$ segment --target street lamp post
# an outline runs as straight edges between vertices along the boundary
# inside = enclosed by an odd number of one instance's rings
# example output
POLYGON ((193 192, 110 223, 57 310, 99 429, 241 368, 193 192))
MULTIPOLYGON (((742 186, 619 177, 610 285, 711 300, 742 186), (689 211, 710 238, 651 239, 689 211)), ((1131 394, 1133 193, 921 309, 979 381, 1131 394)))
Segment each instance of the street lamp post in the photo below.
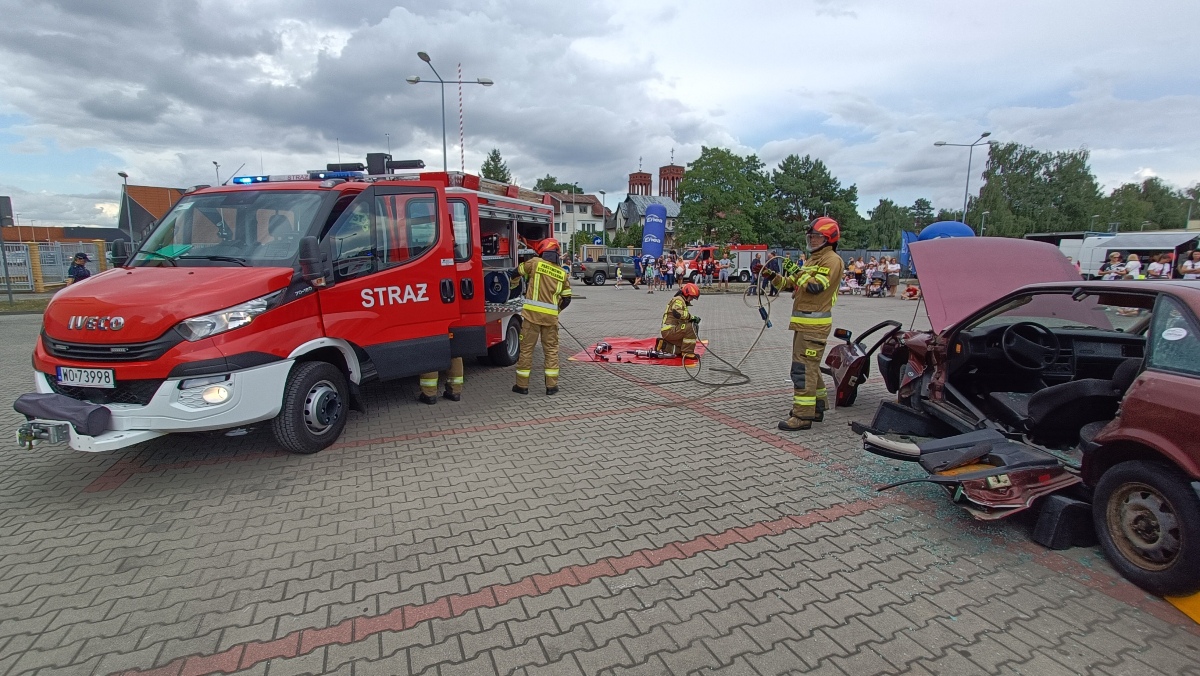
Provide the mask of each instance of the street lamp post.
POLYGON ((981 224, 980 231, 980 237, 984 236, 984 234, 986 227, 986 218, 990 213, 990 211, 983 211, 982 214, 981 224))
POLYGON ((128 174, 122 170, 117 175, 122 178, 124 183, 122 197, 122 211, 125 217, 126 225, 129 232, 130 242, 131 248, 134 240, 131 220, 130 218, 127 191, 127 185, 128 174))
POLYGON ((220 164, 216 161, 211 162, 214 164, 216 175, 216 185, 220 185, 219 170, 220 164))
POLYGON ((828 216, 828 208, 830 204, 830 202, 824 202, 823 205, 823 216, 828 216))
POLYGON ((1097 214, 1098 215, 1092 215, 1089 221, 1089 223, 1088 230, 1092 230, 1095 220, 1099 218, 1101 216, 1097 214))
POLYGON ((445 105, 445 84, 477 84, 489 87, 495 83, 489 78, 478 78, 474 81, 453 80, 449 81, 444 80, 432 65, 430 56, 425 52, 417 52, 418 58, 427 63, 436 76, 437 80, 423 80, 417 76, 411 76, 405 80, 411 84, 417 84, 422 82, 437 83, 441 86, 442 139, 443 143, 443 171, 448 171, 445 105))
POLYGON ((602 190, 597 190, 602 197, 602 209, 600 214, 602 223, 602 230, 607 231, 606 206, 606 191, 602 190))
POLYGON ((385 136, 387 140, 387 150, 389 157, 391 153, 390 148, 390 133, 385 133, 385 136))
MULTIPOLYGON (((971 168, 973 156, 973 148, 978 145, 985 142, 983 140, 991 135, 991 131, 984 131, 976 141, 970 144, 961 144, 949 143, 942 141, 935 142, 935 146, 940 147, 945 146, 968 147, 969 151, 968 170, 964 192, 963 215, 963 223, 967 221, 965 215, 968 203, 969 187, 971 175, 971 168)), ((996 141, 988 141, 987 144, 994 144, 996 141)))
POLYGON ((19 217, 21 213, 15 213, 14 216, 16 226, 18 231, 18 241, 21 241, 21 227, 19 217))

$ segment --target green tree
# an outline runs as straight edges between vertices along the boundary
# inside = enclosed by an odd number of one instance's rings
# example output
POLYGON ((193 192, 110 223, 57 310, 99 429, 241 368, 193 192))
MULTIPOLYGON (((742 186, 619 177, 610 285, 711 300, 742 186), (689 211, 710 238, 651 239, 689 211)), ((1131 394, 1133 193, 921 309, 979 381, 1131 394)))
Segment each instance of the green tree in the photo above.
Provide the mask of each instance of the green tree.
POLYGON ((867 248, 900 248, 901 230, 912 230, 913 214, 910 208, 897 205, 889 199, 881 198, 877 206, 868 212, 869 216, 869 227, 865 244, 867 248))
POLYGON ((1131 231, 1184 228, 1187 217, 1190 193, 1178 190, 1157 177, 1152 177, 1140 183, 1127 183, 1113 190, 1106 200, 1108 210, 1100 210, 1101 215, 1107 213, 1107 221, 1119 223, 1119 230, 1131 231))
POLYGON ((777 213, 778 230, 774 242, 789 247, 803 246, 805 228, 813 219, 826 213, 837 220, 842 228, 846 247, 860 246, 859 240, 867 237, 865 223, 857 213, 857 188, 854 184, 845 188, 820 159, 815 159, 808 155, 801 157, 794 154, 784 158, 777 169, 771 172, 772 201, 777 213))
POLYGON ((929 199, 919 197, 909 209, 913 217, 913 222, 911 230, 917 231, 935 221, 935 212, 929 199))
POLYGON ((511 183, 512 178, 506 163, 502 158, 499 149, 493 148, 488 154, 480 170, 481 177, 505 183, 511 183))
POLYGON ((755 203, 757 190, 753 174, 761 169, 762 164, 755 155, 743 158, 726 149, 702 147, 700 157, 690 163, 679 187, 680 213, 675 226, 675 241, 680 244, 699 241, 723 243, 733 241, 750 242, 754 237, 754 219, 759 205, 755 203))
POLYGON ((1047 152, 1014 143, 989 145, 989 154, 984 173, 984 182, 978 198, 970 201, 966 221, 973 226, 979 226, 983 211, 989 212, 986 233, 997 236, 1020 237, 1028 233, 1079 230, 1086 230, 1093 214, 1101 213, 1103 202, 1098 185, 1089 165, 1089 152, 1085 149, 1070 151, 1047 152))
POLYGON ((556 177, 548 174, 536 181, 533 190, 541 192, 552 192, 573 193, 577 191, 575 184, 565 183, 560 183, 556 177))

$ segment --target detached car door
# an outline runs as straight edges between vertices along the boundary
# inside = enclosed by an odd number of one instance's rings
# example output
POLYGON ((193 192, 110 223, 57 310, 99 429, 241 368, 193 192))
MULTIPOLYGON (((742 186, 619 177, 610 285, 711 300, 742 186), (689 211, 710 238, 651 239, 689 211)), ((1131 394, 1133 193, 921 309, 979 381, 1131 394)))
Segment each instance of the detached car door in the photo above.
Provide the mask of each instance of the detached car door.
POLYGON ((334 270, 333 284, 318 292, 327 335, 349 341, 366 352, 381 379, 397 378, 447 368, 451 359, 450 326, 460 318, 459 297, 453 237, 440 192, 432 187, 376 185, 364 191, 340 216, 323 238, 334 270))

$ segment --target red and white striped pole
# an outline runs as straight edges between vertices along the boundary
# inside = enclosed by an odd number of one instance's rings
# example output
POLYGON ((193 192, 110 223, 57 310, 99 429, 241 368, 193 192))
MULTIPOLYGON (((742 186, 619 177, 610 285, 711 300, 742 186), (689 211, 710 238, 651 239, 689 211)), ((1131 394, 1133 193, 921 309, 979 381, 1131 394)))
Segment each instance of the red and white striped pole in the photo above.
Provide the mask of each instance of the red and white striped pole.
POLYGON ((458 70, 459 105, 460 139, 460 151, 461 171, 465 174, 465 154, 464 131, 463 98, 463 87, 461 63, 458 63, 458 70))

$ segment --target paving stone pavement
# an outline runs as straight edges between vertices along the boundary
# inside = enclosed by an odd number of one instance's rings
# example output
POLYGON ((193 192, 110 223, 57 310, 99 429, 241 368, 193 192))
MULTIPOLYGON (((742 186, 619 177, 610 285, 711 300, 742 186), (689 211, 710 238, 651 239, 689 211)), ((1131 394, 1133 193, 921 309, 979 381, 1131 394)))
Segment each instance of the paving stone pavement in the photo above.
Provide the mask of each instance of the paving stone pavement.
MULTIPOLYGON (((281 454, 261 427, 243 436, 177 435, 103 456, 50 447, 0 452, 0 674, 94 674, 554 674, 1200 674, 1200 629, 1164 602, 1121 580, 1095 548, 1050 552, 1028 542, 1028 522, 974 523, 930 486, 907 486, 881 495, 873 488, 913 470, 863 453, 847 422, 867 419, 887 395, 878 379, 865 384, 854 407, 834 411, 812 432, 784 436, 774 426, 790 407, 790 334, 778 320, 742 365, 751 383, 714 389, 687 382, 679 368, 565 362, 559 396, 513 395, 511 370, 468 364, 463 402, 418 405, 415 378, 367 388, 369 413, 353 415, 339 444, 312 457, 281 454)), ((562 324, 581 340, 654 333, 669 294, 582 286, 562 324)), ((694 307, 713 352, 736 363, 759 334, 757 312, 736 295, 704 295, 694 307)), ((11 399, 30 388, 29 360, 39 317, 0 317, 0 376, 11 399)), ((887 317, 913 322, 913 304, 853 297, 838 301, 835 324, 859 331, 887 317)), ((19 417, 8 409, 0 417, 9 440, 19 417)), ((706 368, 700 377, 720 383, 729 375, 706 368)), ((580 349, 563 333, 564 354, 580 349)))

